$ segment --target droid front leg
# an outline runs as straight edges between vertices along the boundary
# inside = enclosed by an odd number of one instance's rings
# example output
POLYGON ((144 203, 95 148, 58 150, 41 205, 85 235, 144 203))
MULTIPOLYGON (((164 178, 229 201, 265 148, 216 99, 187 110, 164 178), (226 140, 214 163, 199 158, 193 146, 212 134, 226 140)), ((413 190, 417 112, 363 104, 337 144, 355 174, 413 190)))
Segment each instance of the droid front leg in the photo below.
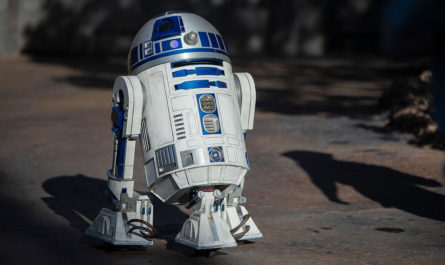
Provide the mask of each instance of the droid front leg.
POLYGON ((235 240, 240 241, 250 239, 259 238, 263 236, 251 216, 243 205, 246 201, 246 198, 242 196, 242 192, 244 184, 244 178, 239 186, 238 185, 232 193, 228 194, 224 201, 226 203, 221 206, 221 210, 223 211, 224 217, 233 236, 235 240))
POLYGON ((114 137, 113 163, 112 168, 108 173, 108 189, 104 192, 113 205, 113 209, 109 209, 103 208, 85 233, 87 235, 115 245, 151 245, 154 243, 149 239, 156 236, 156 231, 153 226, 153 206, 147 195, 141 195, 134 191, 133 168, 134 160, 135 144, 136 140, 140 133, 140 129, 142 106, 142 89, 137 77, 117 77, 113 90, 112 129, 114 137))

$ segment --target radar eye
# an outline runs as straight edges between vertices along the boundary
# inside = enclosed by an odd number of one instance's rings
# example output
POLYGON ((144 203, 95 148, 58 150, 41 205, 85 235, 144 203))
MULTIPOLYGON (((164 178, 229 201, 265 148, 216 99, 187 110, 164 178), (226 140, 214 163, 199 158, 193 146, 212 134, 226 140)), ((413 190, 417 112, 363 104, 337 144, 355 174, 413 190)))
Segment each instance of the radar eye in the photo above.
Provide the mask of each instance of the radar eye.
POLYGON ((166 20, 162 22, 157 26, 157 31, 160 32, 164 32, 168 31, 173 27, 174 23, 172 20, 166 20))

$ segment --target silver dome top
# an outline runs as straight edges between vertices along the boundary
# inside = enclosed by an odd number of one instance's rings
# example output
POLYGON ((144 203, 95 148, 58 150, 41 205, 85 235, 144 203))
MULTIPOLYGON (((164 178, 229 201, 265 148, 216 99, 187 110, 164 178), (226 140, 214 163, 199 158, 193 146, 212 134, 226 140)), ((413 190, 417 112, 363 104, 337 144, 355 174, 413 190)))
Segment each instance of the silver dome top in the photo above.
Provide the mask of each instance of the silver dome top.
POLYGON ((209 22, 197 15, 191 13, 181 12, 166 12, 165 14, 154 18, 148 21, 138 32, 133 40, 128 57, 128 73, 135 75, 151 67, 164 63, 192 59, 201 59, 205 58, 225 60, 230 63, 226 46, 220 34, 209 22))

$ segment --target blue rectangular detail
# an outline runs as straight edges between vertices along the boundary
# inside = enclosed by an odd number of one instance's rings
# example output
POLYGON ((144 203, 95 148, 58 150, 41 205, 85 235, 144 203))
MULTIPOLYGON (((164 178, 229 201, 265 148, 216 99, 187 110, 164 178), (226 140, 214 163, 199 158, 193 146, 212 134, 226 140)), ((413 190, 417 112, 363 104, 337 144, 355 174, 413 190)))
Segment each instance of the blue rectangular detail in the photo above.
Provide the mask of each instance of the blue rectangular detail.
POLYGON ((214 86, 220 88, 227 88, 227 84, 225 82, 219 81, 199 80, 195 80, 191 81, 188 81, 175 85, 175 89, 178 90, 185 89, 185 90, 190 89, 207 88, 211 88, 209 87, 214 86))
POLYGON ((185 69, 173 72, 172 75, 174 77, 183 77, 189 75, 195 74, 199 76, 200 75, 216 75, 214 76, 224 75, 224 71, 217 68, 209 67, 197 67, 194 69, 185 69))
POLYGON ((179 20, 181 31, 181 32, 185 32, 185 30, 182 18, 183 17, 179 16, 179 20))
POLYGON ((137 46, 135 47, 131 50, 130 61, 131 65, 132 65, 138 62, 138 48, 137 46))
POLYGON ((142 44, 140 44, 139 47, 139 60, 142 60, 143 58, 143 53, 142 44))
POLYGON ((156 53, 160 53, 161 52, 160 43, 158 42, 156 43, 155 44, 155 51, 156 53))
POLYGON ((181 39, 179 38, 176 39, 164 41, 162 43, 162 51, 167 51, 182 48, 182 46, 181 39))
POLYGON ((195 72, 192 70, 187 70, 183 69, 185 70, 181 70, 173 72, 172 71, 172 76, 175 77, 183 77, 194 73, 190 73, 191 71, 195 72))
POLYGON ((174 36, 180 35, 182 33, 181 32, 178 15, 165 18, 159 19, 154 23, 152 35, 152 41, 155 41, 163 39, 174 36))
POLYGON ((196 67, 195 69, 196 75, 214 75, 218 76, 220 75, 224 75, 224 71, 217 68, 209 67, 196 67))
POLYGON ((217 48, 219 48, 217 40, 215 34, 211 33, 208 33, 212 46, 212 47, 217 48))
POLYGON ((210 43, 206 32, 198 32, 201 42, 202 47, 210 47, 210 43))
POLYGON ((146 214, 145 213, 145 207, 142 207, 142 215, 146 214))
POLYGON ((118 159, 117 164, 118 162, 118 178, 123 178, 123 174, 125 162, 126 141, 125 139, 121 139, 119 142, 119 144, 118 149, 119 147, 118 159))
POLYGON ((175 89, 178 90, 183 89, 187 90, 187 89, 206 88, 210 88, 210 82, 207 80, 194 80, 192 81, 187 81, 180 84, 175 85, 175 89))
POLYGON ((226 52, 226 48, 222 38, 220 35, 216 35, 219 45, 220 49, 225 50, 226 52))

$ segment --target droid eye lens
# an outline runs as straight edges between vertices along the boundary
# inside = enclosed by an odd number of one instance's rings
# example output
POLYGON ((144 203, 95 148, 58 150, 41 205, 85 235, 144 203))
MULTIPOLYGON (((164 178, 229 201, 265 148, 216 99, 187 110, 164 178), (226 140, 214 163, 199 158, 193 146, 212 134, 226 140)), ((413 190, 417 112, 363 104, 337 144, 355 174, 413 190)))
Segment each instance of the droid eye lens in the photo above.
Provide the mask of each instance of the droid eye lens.
POLYGON ((157 26, 157 30, 160 32, 165 32, 169 30, 173 27, 174 24, 172 20, 166 20, 162 22, 157 26))

